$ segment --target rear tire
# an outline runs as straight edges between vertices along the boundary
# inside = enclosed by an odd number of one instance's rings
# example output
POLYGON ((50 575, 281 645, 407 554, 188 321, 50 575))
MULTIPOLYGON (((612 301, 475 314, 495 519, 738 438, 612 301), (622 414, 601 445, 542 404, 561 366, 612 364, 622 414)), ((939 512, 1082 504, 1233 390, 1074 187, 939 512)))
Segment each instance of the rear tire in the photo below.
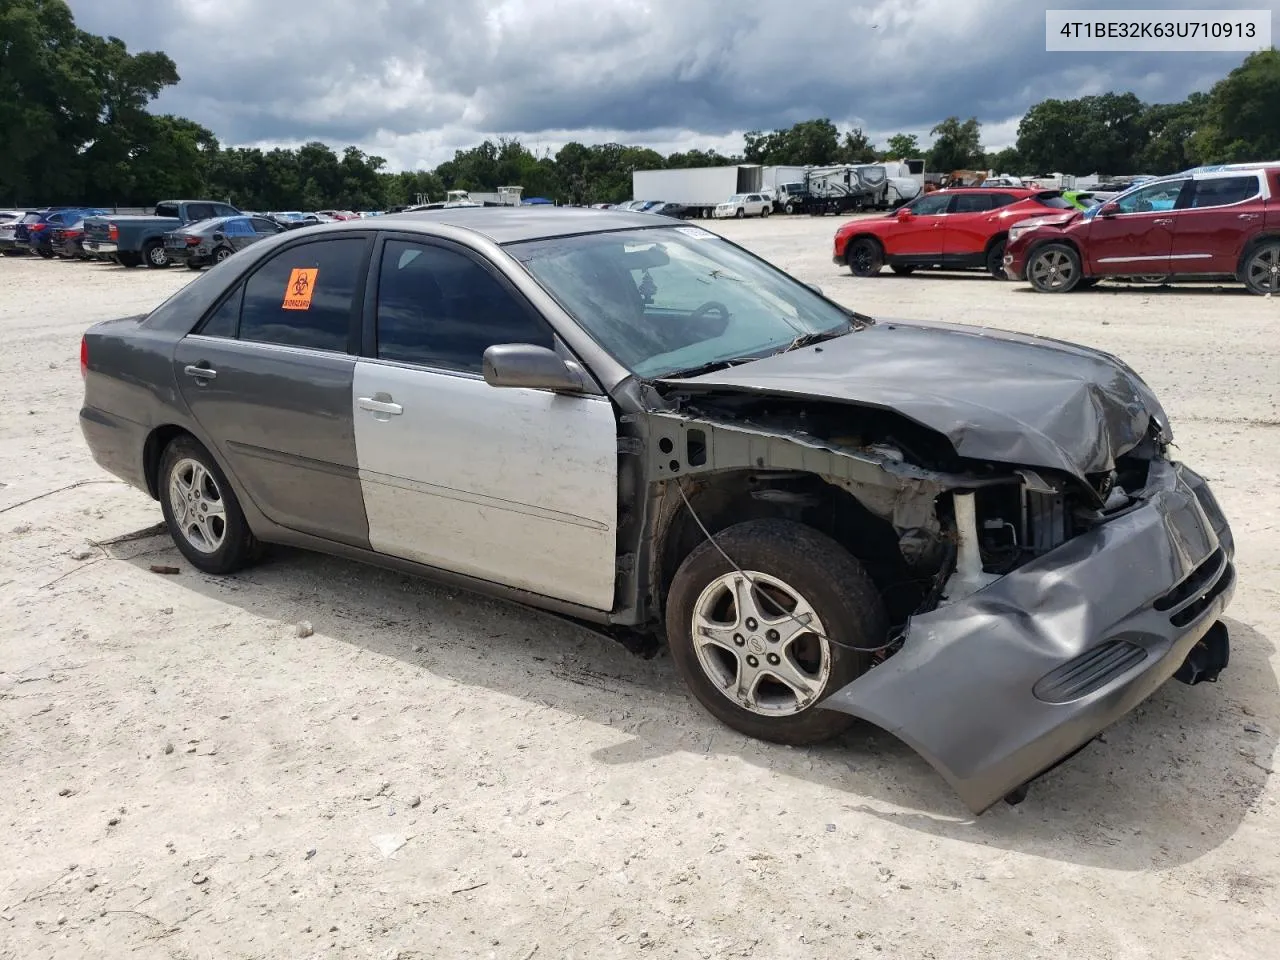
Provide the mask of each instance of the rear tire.
POLYGON ((152 241, 143 248, 143 259, 148 267, 154 269, 163 269, 170 266, 171 261, 163 245, 157 241, 152 241))
POLYGON ((770 215, 771 209, 768 205, 761 209, 761 217, 766 218, 770 215))
POLYGON ((1036 250, 1027 262, 1026 275, 1033 288, 1039 292, 1048 293, 1064 293, 1073 290, 1082 278, 1080 259, 1074 248, 1064 244, 1050 243, 1036 250))
POLYGON ((191 564, 201 571, 212 574, 228 574, 243 568, 253 561, 259 551, 258 542, 249 528, 235 494, 223 473, 207 450, 192 437, 184 434, 171 441, 161 458, 156 486, 168 530, 178 549, 191 564))
POLYGON ((1009 279, 1004 271, 1003 260, 1007 242, 1002 238, 990 247, 987 253, 986 262, 986 269, 995 279, 1003 281, 1009 279))
POLYGON ((758 739, 792 745, 816 744, 844 732, 856 721, 851 716, 817 707, 820 702, 871 668, 871 655, 838 644, 870 649, 886 642, 888 621, 879 593, 857 560, 833 540, 815 530, 790 521, 767 519, 738 523, 716 535, 718 545, 758 586, 741 591, 741 578, 714 543, 704 541, 680 564, 666 601, 667 636, 675 666, 695 697, 708 712, 731 728, 758 739), (805 604, 805 623, 819 625, 813 633, 786 616, 800 609, 805 604), (756 676, 749 689, 742 689, 741 681, 756 676), (703 624, 695 636, 695 617, 703 624), (724 644, 707 642, 714 636, 724 644))
POLYGON ((1259 295, 1280 295, 1280 242, 1267 241, 1252 250, 1246 259, 1242 273, 1242 279, 1247 289, 1252 293, 1259 295))
POLYGON ((884 252, 879 242, 872 238, 862 237, 851 242, 846 252, 846 260, 852 274, 856 277, 869 277, 878 274, 883 267, 884 259, 884 252))

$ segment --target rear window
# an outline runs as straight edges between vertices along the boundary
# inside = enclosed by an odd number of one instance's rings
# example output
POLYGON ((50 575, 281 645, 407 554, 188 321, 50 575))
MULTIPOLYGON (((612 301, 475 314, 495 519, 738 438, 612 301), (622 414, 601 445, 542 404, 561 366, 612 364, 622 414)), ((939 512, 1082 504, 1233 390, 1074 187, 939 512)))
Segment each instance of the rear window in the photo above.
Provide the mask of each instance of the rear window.
POLYGON ((179 207, 175 204, 158 204, 155 210, 155 216, 162 217, 179 218, 179 207))
POLYGON ((1055 191, 1050 191, 1035 195, 1036 200, 1040 205, 1056 209, 1074 209, 1073 205, 1063 198, 1059 192, 1055 191))
POLYGON ((1256 175, 1210 179, 1196 181, 1193 197, 1190 206, 1196 208, 1226 206, 1236 204, 1257 196, 1261 190, 1256 175))
POLYGON ((41 214, 37 213, 29 213, 24 215, 20 221, 22 224, 27 224, 39 222, 41 218, 41 214))

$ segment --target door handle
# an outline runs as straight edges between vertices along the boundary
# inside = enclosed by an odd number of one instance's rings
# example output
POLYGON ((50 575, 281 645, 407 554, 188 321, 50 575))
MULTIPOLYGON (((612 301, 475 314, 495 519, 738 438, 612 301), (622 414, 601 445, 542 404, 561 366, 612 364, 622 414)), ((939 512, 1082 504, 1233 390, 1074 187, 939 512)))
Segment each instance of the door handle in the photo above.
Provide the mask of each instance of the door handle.
POLYGON ((357 406, 361 409, 375 413, 387 415, 399 415, 403 413, 402 405, 392 402, 387 394, 379 394, 374 397, 361 397, 357 399, 357 406), (379 399, 386 396, 386 399, 379 399))
POLYGON ((196 365, 188 365, 184 367, 184 373, 189 376, 199 379, 206 379, 211 380, 216 378, 217 374, 216 370, 208 367, 196 365))
POLYGON ((1238 215, 1238 219, 1243 220, 1253 220, 1258 219, 1261 215, 1254 213, 1245 213, 1238 215))
POLYGON ((1166 225, 1171 224, 1174 222, 1173 218, 1161 218, 1151 221, 1157 225, 1166 225))

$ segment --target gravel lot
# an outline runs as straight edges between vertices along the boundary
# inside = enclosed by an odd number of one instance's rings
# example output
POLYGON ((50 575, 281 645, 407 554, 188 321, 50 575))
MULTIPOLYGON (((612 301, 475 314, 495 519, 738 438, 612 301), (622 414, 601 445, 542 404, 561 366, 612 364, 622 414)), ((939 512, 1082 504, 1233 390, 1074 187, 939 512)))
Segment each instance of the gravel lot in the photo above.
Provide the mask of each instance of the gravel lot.
POLYGON ((606 640, 552 618, 352 563, 286 551, 242 576, 220 580, 195 573, 158 532, 159 506, 98 470, 79 435, 78 338, 89 322, 152 308, 193 274, 24 258, 0 260, 0 725, 0 957, 312 958, 594 958, 617 957, 1186 958, 1272 956, 1280 939, 1280 815, 1275 767, 1280 720, 1276 642, 1280 635, 1280 303, 1227 287, 1116 287, 1052 298, 977 274, 855 279, 828 259, 835 220, 771 218, 716 227, 841 301, 882 317, 943 318, 1077 340, 1119 354, 1147 378, 1169 409, 1182 456, 1210 477, 1237 533, 1240 587, 1230 613, 1234 658, 1219 685, 1169 685, 1090 748, 1037 783, 1021 807, 998 806, 976 820, 911 750, 869 727, 823 749, 795 750, 751 742, 713 723, 685 694, 667 657, 643 662, 606 640), (150 573, 152 563, 181 567, 174 577, 150 573))

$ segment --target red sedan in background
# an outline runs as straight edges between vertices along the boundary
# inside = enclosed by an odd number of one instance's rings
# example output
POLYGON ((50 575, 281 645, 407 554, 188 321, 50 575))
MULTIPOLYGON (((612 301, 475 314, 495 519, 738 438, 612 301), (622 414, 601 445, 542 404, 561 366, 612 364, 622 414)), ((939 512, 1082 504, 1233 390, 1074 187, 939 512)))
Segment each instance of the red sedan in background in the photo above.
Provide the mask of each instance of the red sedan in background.
POLYGON ((842 225, 835 234, 833 262, 848 266, 855 277, 876 275, 886 263, 896 274, 907 275, 918 269, 984 269, 1000 280, 1006 279, 1003 263, 1006 238, 1010 224, 1029 218, 1075 208, 1056 191, 1003 187, 945 189, 919 196, 906 205, 882 217, 859 218, 842 225))

